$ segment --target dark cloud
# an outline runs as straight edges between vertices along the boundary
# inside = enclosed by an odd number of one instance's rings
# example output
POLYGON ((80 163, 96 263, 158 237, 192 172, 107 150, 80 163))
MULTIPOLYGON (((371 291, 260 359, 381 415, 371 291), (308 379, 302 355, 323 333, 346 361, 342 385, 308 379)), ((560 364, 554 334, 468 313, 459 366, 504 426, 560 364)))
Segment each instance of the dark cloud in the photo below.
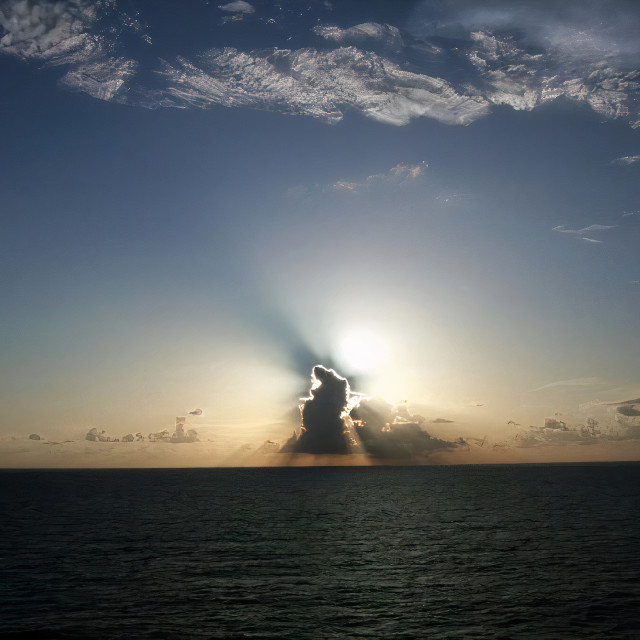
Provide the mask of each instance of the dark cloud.
MULTIPOLYGON (((457 443, 445 441, 431 436, 421 426, 426 420, 422 416, 411 414, 406 403, 394 406, 379 397, 369 398, 351 391, 348 381, 333 370, 317 364, 312 371, 312 388, 302 407, 302 425, 299 433, 295 432, 280 451, 291 453, 332 454, 365 453, 375 458, 405 460, 426 455, 432 451, 456 447, 457 443)), ((441 422, 451 422, 440 418, 441 422)))
POLYGON ((294 436, 294 442, 289 441, 285 446, 285 450, 301 453, 326 454, 347 454, 350 450, 348 432, 345 426, 344 417, 349 412, 351 397, 348 381, 340 376, 332 369, 328 369, 320 365, 316 365, 313 369, 312 376, 312 386, 309 397, 305 399, 302 409, 302 425, 299 436, 294 436))
MULTIPOLYGON (((406 403, 394 406, 380 398, 363 399, 351 413, 357 437, 363 450, 372 456, 378 458, 403 460, 422 457, 434 451, 456 447, 458 443, 441 440, 431 435, 421 427, 426 421, 423 416, 411 414, 406 403)), ((452 422, 444 419, 438 419, 438 422, 452 422)))

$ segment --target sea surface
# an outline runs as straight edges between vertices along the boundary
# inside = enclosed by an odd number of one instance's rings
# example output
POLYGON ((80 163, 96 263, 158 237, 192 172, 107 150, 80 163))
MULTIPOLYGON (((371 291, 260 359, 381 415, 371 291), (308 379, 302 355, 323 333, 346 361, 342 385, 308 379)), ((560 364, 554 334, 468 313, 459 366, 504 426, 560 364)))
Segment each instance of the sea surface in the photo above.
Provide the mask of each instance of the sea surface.
POLYGON ((0 471, 0 637, 56 638, 640 638, 640 464, 325 468, 0 471))

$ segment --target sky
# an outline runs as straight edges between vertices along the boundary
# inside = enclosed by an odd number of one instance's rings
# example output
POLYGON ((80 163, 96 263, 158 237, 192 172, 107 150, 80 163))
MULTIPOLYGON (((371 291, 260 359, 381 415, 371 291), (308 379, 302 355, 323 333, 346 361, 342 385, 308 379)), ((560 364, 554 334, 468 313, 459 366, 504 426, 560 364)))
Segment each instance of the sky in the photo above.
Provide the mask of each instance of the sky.
MULTIPOLYGON (((81 441, 80 461, 89 449, 83 435, 92 427, 116 437, 174 429, 175 417, 200 408, 187 421, 211 447, 199 457, 285 439, 300 422, 299 398, 308 395, 313 365, 322 364, 349 380, 350 389, 400 407, 405 402, 438 439, 485 438, 509 448, 556 413, 583 419, 585 408, 640 398, 640 130, 640 6, 625 1, 349 2, 312 1, 156 2, 0 0, 2 280, 0 465, 30 464, 11 448, 35 432, 46 441, 81 441)), ((639 451, 632 432, 621 446, 639 451)))

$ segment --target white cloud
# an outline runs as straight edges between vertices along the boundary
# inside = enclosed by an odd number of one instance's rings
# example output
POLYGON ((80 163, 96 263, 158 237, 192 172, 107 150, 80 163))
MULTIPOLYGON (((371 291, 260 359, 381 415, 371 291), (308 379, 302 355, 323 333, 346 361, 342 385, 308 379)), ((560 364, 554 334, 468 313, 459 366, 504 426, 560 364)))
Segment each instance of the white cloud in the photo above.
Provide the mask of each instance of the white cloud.
POLYGON ((626 165, 630 165, 640 161, 640 155, 636 155, 632 156, 624 156, 613 160, 611 164, 626 165))
POLYGON ((5 33, 0 40, 0 52, 24 59, 33 59, 42 61, 49 65, 70 67, 60 81, 63 86, 82 91, 98 99, 107 100, 115 99, 121 88, 135 73, 137 66, 132 59, 113 55, 114 43, 95 31, 99 11, 105 6, 102 2, 89 3, 82 0, 72 0, 64 2, 23 1, 3 4, 0 13, 0 26, 5 33))
POLYGON ((404 186, 413 182, 417 179, 424 175, 428 167, 427 163, 424 161, 416 165, 411 165, 404 163, 400 163, 385 172, 371 175, 361 182, 352 182, 343 180, 339 180, 332 185, 333 190, 352 193, 381 184, 392 184, 404 186))
POLYGON ((343 47, 328 51, 321 51, 313 49, 256 51, 245 53, 233 48, 211 51, 201 57, 197 65, 180 58, 176 66, 166 65, 163 73, 168 85, 163 95, 162 105, 179 107, 194 106, 204 108, 216 104, 227 106, 243 106, 318 117, 330 122, 340 121, 346 109, 354 108, 366 116, 389 124, 404 125, 414 118, 422 116, 432 118, 447 124, 467 124, 488 113, 487 103, 483 98, 460 95, 446 80, 404 70, 394 63, 371 52, 362 51, 354 47, 343 47))
POLYGON ((349 28, 342 28, 335 26, 325 26, 319 25, 313 28, 313 32, 326 39, 335 41, 339 43, 352 42, 359 42, 369 40, 374 40, 382 44, 390 47, 399 48, 404 44, 402 36, 398 28, 389 24, 367 23, 362 23, 349 28))
POLYGON ((588 104, 598 114, 606 118, 621 118, 634 127, 640 126, 640 77, 638 63, 640 59, 640 41, 637 37, 640 20, 640 7, 624 0, 581 0, 563 3, 547 0, 525 3, 491 0, 481 3, 470 0, 451 0, 440 12, 438 20, 433 21, 433 5, 424 2, 419 19, 414 19, 409 28, 413 34, 423 38, 437 35, 471 41, 473 46, 466 48, 465 55, 474 66, 480 78, 473 80, 477 92, 496 104, 507 104, 516 109, 529 110, 543 103, 561 97, 588 104))
POLYGON ((553 228, 552 231, 556 231, 556 232, 573 234, 579 236, 583 240, 592 243, 600 243, 603 241, 585 237, 584 234, 596 231, 608 230, 616 227, 618 225, 605 225, 595 224, 584 228, 575 230, 566 229, 564 224, 553 228))
POLYGON ((0 26, 5 33, 0 40, 0 51, 25 59, 37 59, 54 62, 65 62, 93 55, 102 47, 102 43, 89 37, 87 29, 95 20, 100 3, 90 4, 82 1, 70 2, 23 1, 4 3, 0 11, 0 26))
POLYGON ((74 69, 67 72, 62 78, 60 82, 67 87, 81 91, 95 98, 103 100, 117 100, 117 94, 125 86, 127 81, 135 74, 136 65, 133 61, 123 58, 109 58, 81 65, 74 69))
POLYGON ((255 10, 253 6, 250 3, 243 0, 236 0, 223 5, 219 5, 218 8, 224 11, 234 13, 238 13, 249 14, 254 12, 255 10))
POLYGON ((356 192, 362 185, 354 182, 350 182, 342 180, 338 180, 333 184, 333 188, 335 191, 352 192, 356 192))
MULTIPOLYGON (((100 99, 121 101, 145 107, 207 107, 215 105, 271 110, 320 118, 328 122, 338 122, 350 108, 386 124, 404 125, 417 117, 428 117, 447 124, 466 125, 488 113, 491 104, 508 105, 517 110, 530 110, 559 96, 587 104, 602 117, 624 119, 634 127, 640 126, 640 41, 636 38, 639 11, 619 0, 610 0, 607 10, 600 3, 584 0, 561 10, 554 2, 521 3, 503 2, 478 3, 467 0, 451 0, 434 22, 433 6, 429 3, 425 21, 412 20, 407 28, 420 38, 406 40, 394 25, 366 22, 346 28, 318 24, 312 31, 338 48, 264 49, 244 52, 233 48, 215 49, 191 61, 175 56, 159 70, 165 85, 152 89, 132 84, 138 64, 123 52, 124 42, 120 36, 123 28, 139 29, 113 1, 63 0, 23 0, 0 3, 0 53, 42 61, 49 65, 70 65, 61 83, 100 99), (431 76, 422 51, 440 51, 424 39, 426 34, 458 37, 456 48, 449 47, 452 57, 464 55, 472 65, 471 75, 460 79, 460 89, 444 78, 431 76), (393 61, 379 51, 392 50, 393 61)), ((228 20, 238 20, 256 10, 250 2, 237 0, 219 5, 228 20)), ((640 156, 626 156, 612 162, 627 166, 640 161, 640 156)), ((437 68, 446 75, 452 66, 443 62, 437 68)), ((150 36, 139 34, 150 44, 150 36)))
MULTIPOLYGON (((543 103, 562 96, 580 102, 585 102, 597 113, 607 118, 625 118, 634 128, 640 126, 640 115, 637 104, 640 87, 635 70, 628 71, 617 65, 615 60, 602 55, 569 57, 564 45, 548 47, 543 53, 531 54, 519 47, 512 36, 496 36, 487 32, 479 31, 471 34, 475 47, 467 53, 468 58, 489 85, 482 95, 495 104, 506 104, 518 110, 530 110, 543 103)), ((585 44, 576 41, 575 45, 578 49, 585 44)), ((577 36, 572 38, 568 33, 566 39, 575 41, 577 36)))
POLYGON ((563 228, 567 225, 561 225, 553 228, 552 230, 564 233, 569 233, 581 235, 588 232, 595 231, 611 229, 616 227, 616 225, 603 225, 595 224, 584 228, 576 230, 571 230, 563 228))

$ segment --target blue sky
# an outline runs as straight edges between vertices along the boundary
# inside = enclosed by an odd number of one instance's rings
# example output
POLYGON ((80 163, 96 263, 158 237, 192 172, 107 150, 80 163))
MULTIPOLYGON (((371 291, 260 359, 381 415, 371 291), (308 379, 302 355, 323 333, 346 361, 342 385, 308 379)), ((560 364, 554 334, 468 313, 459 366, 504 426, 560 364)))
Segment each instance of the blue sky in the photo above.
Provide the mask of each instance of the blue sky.
POLYGON ((559 13, 552 3, 474 3, 222 3, 63 3, 0 3, 1 127, 3 335, 5 434, 23 434, 46 427, 63 434, 87 426, 145 431, 195 406, 204 407, 211 423, 275 423, 297 401, 316 358, 334 365, 367 392, 410 401, 435 413, 460 411, 475 400, 487 405, 483 426, 515 416, 529 422, 593 399, 616 401, 640 396, 640 339, 636 324, 640 313, 639 84, 638 11, 627 3, 570 3, 559 13), (381 352, 366 371, 343 345, 358 335, 375 335, 381 352))

